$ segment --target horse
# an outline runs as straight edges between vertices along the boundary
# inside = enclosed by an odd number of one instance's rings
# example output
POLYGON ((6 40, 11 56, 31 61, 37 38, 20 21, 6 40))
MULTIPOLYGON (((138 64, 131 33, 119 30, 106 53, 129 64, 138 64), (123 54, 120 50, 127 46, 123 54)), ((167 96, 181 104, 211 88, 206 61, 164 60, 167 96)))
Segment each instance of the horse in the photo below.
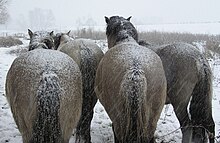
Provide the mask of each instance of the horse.
POLYGON ((49 32, 45 31, 39 31, 33 32, 29 29, 28 28, 28 33, 30 38, 29 49, 28 49, 29 51, 37 48, 50 49, 54 49, 54 38, 53 40, 54 35, 53 31, 49 32))
POLYGON ((208 62, 203 54, 196 48, 190 44, 184 43, 182 42, 164 45, 158 46, 154 46, 147 43, 146 45, 144 41, 139 41, 139 44, 151 49, 155 51, 160 57, 163 63, 167 81, 167 99, 166 104, 171 103, 174 109, 174 111, 179 121, 183 135, 182 142, 185 143, 193 142, 198 143, 207 142, 207 138, 206 131, 210 132, 209 133, 209 142, 214 143, 215 129, 215 124, 213 120, 212 113, 212 73, 208 62), (189 106, 189 112, 188 109, 188 104, 189 106))
POLYGON ((96 70, 100 61, 104 55, 102 51, 92 40, 84 39, 71 39, 69 35, 70 32, 66 33, 58 33, 56 34, 55 43, 55 49, 67 54, 68 55, 76 61, 76 62, 79 66, 82 74, 83 88, 83 95, 82 112, 81 117, 77 126, 76 133, 76 142, 82 142, 89 143, 91 142, 90 129, 91 123, 93 116, 93 110, 95 105, 97 101, 97 99, 96 95, 94 91, 94 85, 96 70))
POLYGON ((105 54, 100 63, 97 70, 95 84, 95 91, 99 100, 104 107, 112 122, 115 143, 145 143, 154 142, 154 133, 156 129, 157 123, 165 103, 166 95, 166 80, 162 62, 157 54, 150 49, 144 48, 137 43, 138 37, 136 29, 130 21, 131 17, 127 18, 116 16, 109 17, 111 18, 105 17, 106 24, 107 22, 106 32, 109 50, 105 54))
MULTIPOLYGON (((37 49, 33 49, 21 55, 14 60, 7 74, 6 81, 6 96, 12 112, 15 121, 22 136, 23 143, 43 143, 47 142, 60 143, 68 143, 73 131, 76 127, 81 115, 82 97, 82 76, 79 67, 75 61, 67 55, 58 51, 48 49, 49 47, 45 49, 41 46, 44 43, 41 43, 37 46, 33 46, 37 49)), ((35 39, 37 35, 32 35, 29 40, 35 39)))

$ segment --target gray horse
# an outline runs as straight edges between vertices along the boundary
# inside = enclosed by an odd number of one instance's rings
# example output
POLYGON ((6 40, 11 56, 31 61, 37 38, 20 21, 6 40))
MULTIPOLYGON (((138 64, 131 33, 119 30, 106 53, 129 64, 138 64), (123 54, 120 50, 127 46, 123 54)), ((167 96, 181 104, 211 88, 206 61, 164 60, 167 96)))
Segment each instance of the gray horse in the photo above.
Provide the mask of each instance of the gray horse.
POLYGON ((93 109, 97 101, 97 98, 94 91, 94 85, 96 70, 100 61, 103 56, 104 55, 102 51, 92 40, 84 39, 79 39, 71 40, 69 36, 69 31, 67 34, 63 33, 60 33, 56 34, 55 41, 55 49, 56 49, 64 53, 65 53, 75 60, 79 66, 82 74, 83 88, 83 95, 82 112, 80 120, 77 127, 76 134, 76 142, 81 142, 90 143, 91 141, 90 131, 91 121, 93 117, 93 109))
MULTIPOLYGON (((21 134, 24 143, 68 143, 74 128, 76 128, 78 122, 81 114, 82 98, 82 79, 80 69, 74 60, 65 54, 54 50, 42 49, 44 44, 45 43, 39 43, 34 49, 23 54, 14 60, 7 74, 6 81, 6 96, 11 108, 13 115, 15 121, 21 134)), ((36 38, 33 34, 30 40, 36 38)))
POLYGON ((154 142, 154 135, 159 117, 165 103, 166 95, 166 80, 162 62, 157 54, 151 50, 138 45, 137 40, 137 32, 133 25, 130 22, 130 17, 127 19, 118 16, 114 16, 110 18, 104 17, 107 24, 106 32, 109 50, 107 52, 104 56, 99 65, 96 74, 95 89, 98 98, 104 107, 113 123, 113 129, 115 141, 117 143, 134 143, 132 142, 143 143, 154 142))
POLYGON ((183 137, 182 142, 185 143, 193 142, 198 143, 207 142, 206 131, 208 131, 209 139, 209 143, 214 143, 215 127, 212 115, 212 75, 210 67, 204 55, 200 53, 198 49, 191 45, 186 43, 177 43, 166 45, 158 46, 154 46, 144 42, 145 41, 139 41, 139 44, 149 48, 155 51, 160 57, 163 63, 164 68, 167 80, 167 103, 171 103, 173 105, 175 113, 179 121, 182 128, 183 137), (189 113, 187 109, 188 104, 190 106, 189 113))

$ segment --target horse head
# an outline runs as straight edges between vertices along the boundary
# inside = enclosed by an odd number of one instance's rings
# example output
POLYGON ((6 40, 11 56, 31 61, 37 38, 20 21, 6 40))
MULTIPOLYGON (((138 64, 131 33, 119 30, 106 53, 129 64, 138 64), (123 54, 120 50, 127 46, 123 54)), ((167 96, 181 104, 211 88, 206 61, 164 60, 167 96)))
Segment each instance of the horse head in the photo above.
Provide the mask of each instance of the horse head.
POLYGON ((64 43, 69 41, 71 39, 70 34, 71 31, 70 31, 66 33, 57 33, 53 38, 54 40, 55 50, 57 50, 59 46, 63 41, 64 43))
POLYGON ((30 39, 29 47, 29 51, 32 50, 39 48, 50 49, 54 49, 54 41, 53 36, 54 38, 53 30, 52 32, 40 31, 33 32, 29 29, 28 28, 28 32, 30 39))
POLYGON ((109 18, 107 17, 105 17, 105 20, 107 25, 106 29, 106 33, 108 41, 108 47, 110 48, 114 46, 118 43, 124 41, 128 41, 132 39, 136 41, 138 41, 138 36, 137 31, 131 22, 130 23, 131 16, 127 18, 128 19, 121 17, 117 16, 113 16, 109 18))

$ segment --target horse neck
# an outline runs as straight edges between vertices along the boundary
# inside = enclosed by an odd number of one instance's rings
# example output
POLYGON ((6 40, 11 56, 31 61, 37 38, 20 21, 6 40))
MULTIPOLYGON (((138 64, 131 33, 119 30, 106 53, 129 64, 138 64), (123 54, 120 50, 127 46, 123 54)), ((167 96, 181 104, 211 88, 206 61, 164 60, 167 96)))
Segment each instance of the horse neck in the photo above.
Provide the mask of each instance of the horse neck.
POLYGON ((137 42, 132 36, 128 35, 124 35, 123 37, 120 35, 119 35, 115 37, 108 37, 108 45, 109 49, 115 46, 116 45, 125 43, 130 42, 135 42, 136 43, 137 42))

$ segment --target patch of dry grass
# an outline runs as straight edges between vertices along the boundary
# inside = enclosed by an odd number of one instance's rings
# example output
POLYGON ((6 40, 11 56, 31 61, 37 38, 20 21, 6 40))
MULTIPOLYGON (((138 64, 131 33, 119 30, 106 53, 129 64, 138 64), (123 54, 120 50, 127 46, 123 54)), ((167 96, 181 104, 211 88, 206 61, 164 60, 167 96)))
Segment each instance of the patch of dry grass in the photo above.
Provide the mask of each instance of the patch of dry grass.
POLYGON ((22 41, 17 38, 10 36, 6 36, 8 37, 0 37, 0 47, 9 47, 18 45, 22 45, 23 44, 22 41))

